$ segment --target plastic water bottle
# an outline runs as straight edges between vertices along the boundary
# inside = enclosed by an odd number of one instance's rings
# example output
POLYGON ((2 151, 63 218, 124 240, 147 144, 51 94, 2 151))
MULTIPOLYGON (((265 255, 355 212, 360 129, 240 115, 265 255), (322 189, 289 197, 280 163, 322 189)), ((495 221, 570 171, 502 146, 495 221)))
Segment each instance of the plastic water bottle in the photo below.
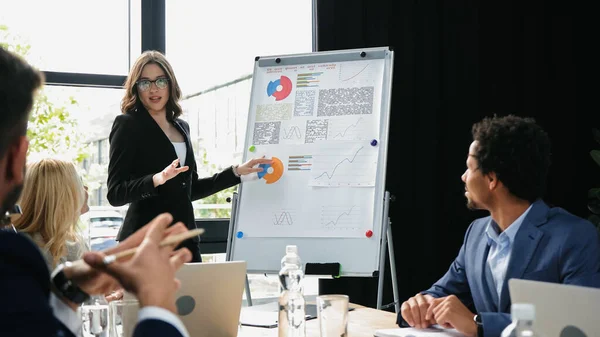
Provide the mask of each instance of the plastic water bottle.
POLYGON ((535 319, 535 307, 533 304, 525 303, 513 303, 511 306, 512 323, 507 326, 502 332, 501 337, 540 337, 543 336, 532 327, 535 319))
POLYGON ((297 246, 291 245, 286 246, 286 254, 281 261, 281 269, 279 273, 280 289, 279 305, 278 334, 279 337, 305 337, 306 333, 305 320, 306 322, 305 307, 305 300, 303 294, 303 276, 302 264, 297 250, 297 246))
POLYGON ((82 335, 85 337, 109 337, 109 305, 103 295, 96 295, 98 296, 93 296, 87 301, 83 303, 80 309, 82 320, 82 335))

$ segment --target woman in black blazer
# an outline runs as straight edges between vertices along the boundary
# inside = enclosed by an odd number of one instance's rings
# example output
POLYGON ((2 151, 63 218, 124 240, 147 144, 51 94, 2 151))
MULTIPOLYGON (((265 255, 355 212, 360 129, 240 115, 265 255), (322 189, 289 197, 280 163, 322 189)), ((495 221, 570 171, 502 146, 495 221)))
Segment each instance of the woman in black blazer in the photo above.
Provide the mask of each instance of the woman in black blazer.
MULTIPOLYGON (((109 138, 110 146, 110 156, 107 181, 108 189, 107 198, 111 205, 120 206, 130 203, 124 222, 116 239, 121 241, 163 212, 171 213, 175 222, 181 221, 191 229, 196 228, 192 202, 240 183, 242 176, 263 170, 257 165, 271 162, 267 159, 253 159, 241 165, 235 165, 210 177, 199 179, 189 133, 189 124, 178 118, 183 110, 178 102, 181 96, 181 92, 171 66, 161 53, 154 51, 146 51, 138 58, 132 68, 125 84, 126 93, 121 103, 122 114, 115 118, 109 138)), ((201 262, 198 237, 181 243, 192 252, 194 262, 201 262)))

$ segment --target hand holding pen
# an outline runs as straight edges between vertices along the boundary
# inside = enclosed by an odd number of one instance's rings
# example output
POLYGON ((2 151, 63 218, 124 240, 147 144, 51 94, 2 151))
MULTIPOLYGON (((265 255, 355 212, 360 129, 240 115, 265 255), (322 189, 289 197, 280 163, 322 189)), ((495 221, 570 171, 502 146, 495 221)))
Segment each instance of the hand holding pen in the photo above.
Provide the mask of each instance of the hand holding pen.
POLYGON ((175 277, 176 271, 185 263, 191 261, 191 253, 185 248, 173 250, 190 232, 181 222, 169 227, 172 222, 171 214, 164 213, 159 216, 115 247, 102 252, 91 252, 84 254, 84 261, 76 261, 70 269, 65 269, 66 276, 72 280, 84 291, 91 295, 104 294, 121 287, 137 296, 141 306, 157 306, 175 312, 175 293, 179 286, 179 282, 175 277), (169 240, 170 244, 160 244, 164 239, 178 234, 183 235, 169 240), (115 256, 108 259, 110 263, 106 264, 104 259, 108 256, 115 256))

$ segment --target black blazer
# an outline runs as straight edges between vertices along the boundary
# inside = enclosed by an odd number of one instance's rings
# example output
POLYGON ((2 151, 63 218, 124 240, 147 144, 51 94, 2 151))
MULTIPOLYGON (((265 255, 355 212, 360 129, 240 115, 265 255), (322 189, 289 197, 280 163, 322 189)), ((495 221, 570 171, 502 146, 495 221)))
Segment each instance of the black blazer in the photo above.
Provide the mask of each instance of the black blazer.
MULTIPOLYGON (((50 275, 45 260, 38 249, 31 240, 11 230, 0 230, 0 288, 3 292, 0 296, 0 336, 13 336, 60 337, 75 336, 54 316, 53 309, 49 306, 50 286, 50 275)), ((178 337, 182 336, 176 328, 167 322, 153 319, 147 319, 138 323, 134 331, 134 337, 149 336, 161 336, 178 337)))
POLYGON ((0 230, 0 288, 2 292, 0 299, 0 336, 73 336, 69 330, 56 319, 49 304, 50 288, 50 277, 47 265, 38 248, 27 237, 10 230, 0 230))
MULTIPOLYGON (((155 189, 152 179, 153 175, 160 172, 178 158, 173 144, 144 107, 116 117, 109 137, 110 147, 110 158, 108 172, 108 189, 107 198, 111 205, 118 206, 130 203, 125 219, 117 238, 123 240, 161 213, 168 212, 173 216, 174 222, 182 221, 190 229, 195 229, 195 222, 192 201, 203 198, 240 183, 240 178, 235 176, 231 167, 208 178, 198 178, 196 163, 189 135, 189 125, 181 119, 176 119, 172 123, 184 137, 187 151, 185 165, 189 166, 189 170, 178 175, 155 189)), ((193 241, 199 241, 197 236, 193 241)))

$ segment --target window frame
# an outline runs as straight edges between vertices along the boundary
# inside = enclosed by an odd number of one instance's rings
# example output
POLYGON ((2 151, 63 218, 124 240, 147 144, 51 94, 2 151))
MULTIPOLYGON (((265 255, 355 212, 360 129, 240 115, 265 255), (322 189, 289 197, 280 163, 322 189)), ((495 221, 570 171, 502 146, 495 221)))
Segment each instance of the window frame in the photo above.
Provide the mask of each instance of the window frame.
MULTIPOLYGON (((157 50, 165 53, 166 39, 166 19, 165 0, 143 0, 141 3, 141 53, 145 50, 157 50)), ((127 76, 119 75, 110 75, 87 73, 65 72, 46 71, 42 70, 46 78, 45 84, 51 86, 67 86, 86 87, 109 88, 122 89, 127 76)), ((128 32, 127 30, 129 44, 127 53, 128 57, 128 68, 131 68, 131 0, 128 0, 128 32)))

